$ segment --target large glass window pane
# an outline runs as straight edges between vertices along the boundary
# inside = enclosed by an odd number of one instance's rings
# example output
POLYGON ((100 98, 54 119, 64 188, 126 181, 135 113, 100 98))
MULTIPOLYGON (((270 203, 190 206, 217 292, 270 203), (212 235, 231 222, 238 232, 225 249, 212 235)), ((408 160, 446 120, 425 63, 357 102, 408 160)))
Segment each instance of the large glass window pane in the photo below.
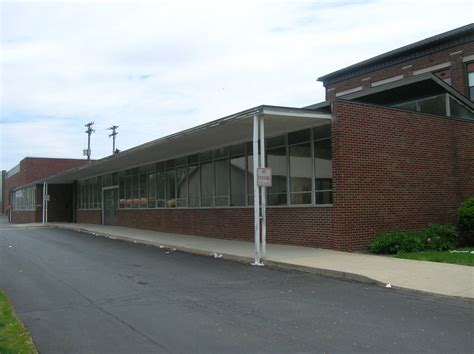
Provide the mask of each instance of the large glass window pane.
POLYGON ((230 159, 231 197, 231 206, 244 206, 245 204, 246 193, 245 190, 245 181, 246 171, 245 156, 241 156, 230 159))
POLYGON ((420 108, 420 112, 425 113, 439 115, 446 115, 446 94, 436 96, 420 100, 419 103, 420 108))
POLYGON ((155 208, 156 206, 156 172, 152 172, 148 174, 148 207, 151 208, 155 208))
POLYGON ((175 171, 174 169, 172 170, 167 170, 166 175, 166 196, 167 194, 166 202, 166 206, 169 207, 176 207, 176 180, 175 171))
POLYGON ((199 165, 192 165, 188 167, 189 189, 189 197, 188 199, 190 208, 191 207, 197 207, 201 204, 199 203, 200 197, 199 193, 200 183, 200 176, 199 165))
POLYGON ((187 205, 188 189, 188 185, 187 170, 186 166, 176 168, 176 172, 177 194, 177 206, 182 207, 186 207, 187 205))
POLYGON ((332 204, 332 167, 331 144, 331 140, 329 139, 314 141, 314 154, 315 178, 316 200, 316 204, 332 204))
POLYGON ((254 191, 254 186, 253 167, 253 156, 250 152, 247 156, 247 192, 249 199, 253 200, 253 197, 250 197, 253 195, 254 191))
POLYGON ((139 189, 139 207, 142 208, 147 208, 148 204, 147 203, 148 199, 147 184, 148 174, 146 173, 141 173, 139 176, 139 184, 140 182, 139 189))
POLYGON ((233 156, 240 156, 245 154, 245 144, 237 144, 239 145, 234 145, 230 147, 230 155, 233 156))
POLYGON ((304 129, 306 130, 302 130, 288 134, 288 144, 296 144, 306 142, 311 140, 310 130, 308 129, 304 129))
POLYGON ((279 148, 271 149, 267 150, 267 166, 272 169, 272 187, 267 188, 267 201, 268 205, 283 205, 287 204, 287 164, 286 147, 281 147, 279 148))
POLYGON ((135 173, 131 176, 132 178, 132 207, 134 208, 138 208, 140 203, 139 194, 139 175, 137 172, 133 172, 135 173))
POLYGON ((463 118, 474 118, 474 113, 469 109, 458 101, 452 97, 450 95, 450 112, 451 116, 463 118))
POLYGON ((215 159, 224 158, 228 156, 228 151, 230 150, 226 147, 222 147, 220 148, 215 150, 214 153, 214 157, 215 159))
POLYGON ((330 138, 331 136, 331 126, 330 122, 313 128, 313 139, 316 140, 327 138, 330 138))
POLYGON ((295 145, 289 147, 290 165, 290 181, 291 203, 294 204, 311 204, 312 178, 311 146, 309 142, 304 144, 295 145))
POLYGON ((125 186, 126 204, 126 208, 131 208, 132 206, 132 176, 130 175, 125 177, 125 186))
POLYGON ((205 207, 209 206, 213 206, 213 198, 214 194, 213 190, 214 184, 214 167, 212 161, 207 163, 201 164, 201 206, 205 207))
POLYGON ((125 188, 125 180, 123 175, 120 175, 119 180, 119 208, 124 208, 126 207, 125 188))
POLYGON ((285 136, 283 135, 281 136, 274 137, 272 138, 268 138, 266 141, 266 147, 267 149, 277 147, 285 146, 285 136))
POLYGON ((228 188, 229 186, 229 163, 227 159, 219 160, 215 161, 215 184, 216 188, 215 191, 217 196, 228 196, 229 192, 228 188))
POLYGON ((166 197, 165 193, 166 187, 166 172, 163 170, 159 170, 161 171, 157 171, 156 176, 156 206, 159 207, 165 207, 166 203, 166 197))

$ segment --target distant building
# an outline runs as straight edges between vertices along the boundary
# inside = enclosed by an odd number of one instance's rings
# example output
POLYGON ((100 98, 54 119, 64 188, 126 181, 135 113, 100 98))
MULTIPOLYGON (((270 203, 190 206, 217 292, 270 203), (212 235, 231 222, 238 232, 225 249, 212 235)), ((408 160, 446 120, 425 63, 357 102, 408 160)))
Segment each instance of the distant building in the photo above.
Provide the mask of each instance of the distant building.
POLYGON ((259 221, 253 202, 260 203, 254 194, 256 166, 253 157, 264 152, 266 165, 273 169, 273 185, 266 190, 268 242, 352 251, 365 250, 377 232, 393 229, 419 230, 431 223, 457 223, 456 210, 461 202, 474 194, 474 66, 474 25, 471 24, 392 51, 321 77, 327 92, 326 101, 301 108, 262 105, 150 142, 71 170, 19 184, 13 191, 13 222, 60 220, 57 211, 73 200, 74 212, 63 216, 62 221, 115 225, 228 239, 253 240, 255 227, 259 221), (50 202, 43 202, 42 186, 48 187, 50 202), (29 187, 36 190, 35 201, 28 201, 29 187), (263 150, 256 145, 260 134, 265 136, 263 150), (23 204, 32 210, 23 212, 23 204), (66 196, 61 199, 55 190, 66 196))
MULTIPOLYGON (((12 210, 12 217, 14 222, 30 222, 41 221, 41 212, 42 202, 41 187, 37 188, 36 184, 31 183, 69 169, 83 165, 88 162, 81 159, 47 158, 26 157, 17 165, 4 173, 4 177, 2 183, 2 208, 3 214, 12 210), (19 188, 26 185, 31 185, 27 188, 19 188)), ((63 203, 58 219, 63 220, 69 213, 72 217, 73 207, 72 202, 67 205, 63 203)), ((66 191, 70 186, 63 187, 55 186, 51 190, 66 188, 66 191)), ((71 193, 65 193, 64 196, 69 198, 71 193)), ((57 219, 53 217, 51 220, 57 219)))

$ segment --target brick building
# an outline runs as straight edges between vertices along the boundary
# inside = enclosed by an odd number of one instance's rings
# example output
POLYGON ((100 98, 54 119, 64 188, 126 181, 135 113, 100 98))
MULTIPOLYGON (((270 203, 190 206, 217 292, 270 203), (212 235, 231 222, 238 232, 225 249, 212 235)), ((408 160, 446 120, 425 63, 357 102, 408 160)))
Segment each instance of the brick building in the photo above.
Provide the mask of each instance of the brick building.
MULTIPOLYGON (((260 203, 266 203, 266 235, 268 242, 347 250, 365 250, 377 232, 396 228, 410 230, 423 229, 430 223, 456 223, 456 210, 461 202, 474 194, 474 65, 474 25, 471 24, 418 42, 337 71, 320 78, 327 90, 327 101, 301 108, 260 106, 144 144, 97 161, 24 185, 15 194, 33 185, 44 186, 49 195, 58 184, 74 203, 73 222, 100 223, 220 238, 250 240, 260 233, 260 203), (260 196, 256 177, 257 167, 272 167, 272 185, 260 196)), ((40 206, 35 210, 47 222, 50 214, 60 203, 45 202, 42 195, 37 194, 40 206)), ((13 213, 13 221, 23 221, 19 213, 13 213)))
MULTIPOLYGON (((44 158, 26 157, 17 165, 8 171, 4 171, 2 174, 3 179, 2 184, 2 210, 4 214, 9 210, 9 206, 14 205, 14 191, 20 187, 25 186, 63 171, 83 165, 88 161, 77 159, 51 158, 44 158)), ((37 188, 35 183, 34 185, 19 191, 17 195, 24 192, 25 196, 25 202, 23 206, 18 205, 14 208, 11 208, 12 212, 12 218, 14 222, 41 222, 42 185, 37 188)), ((66 214, 52 219, 64 220, 68 220, 67 215, 73 211, 72 203, 69 208, 62 208, 66 214)), ((54 186, 53 191, 61 188, 58 186, 54 186)), ((69 198, 69 194, 64 194, 69 198)))

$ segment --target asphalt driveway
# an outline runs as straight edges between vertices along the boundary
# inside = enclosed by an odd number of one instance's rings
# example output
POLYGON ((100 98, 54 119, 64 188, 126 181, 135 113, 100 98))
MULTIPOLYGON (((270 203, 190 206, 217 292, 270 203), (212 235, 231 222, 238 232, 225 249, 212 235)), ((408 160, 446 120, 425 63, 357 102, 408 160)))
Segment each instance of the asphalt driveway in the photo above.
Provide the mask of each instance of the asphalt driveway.
POLYGON ((77 352, 98 353, 189 352, 355 352, 472 352, 474 348, 474 324, 473 303, 394 290, 369 285, 265 268, 255 268, 244 264, 92 236, 72 231, 44 228, 18 230, 2 223, 0 227, 0 286, 11 300, 18 315, 31 333, 41 353, 77 352))

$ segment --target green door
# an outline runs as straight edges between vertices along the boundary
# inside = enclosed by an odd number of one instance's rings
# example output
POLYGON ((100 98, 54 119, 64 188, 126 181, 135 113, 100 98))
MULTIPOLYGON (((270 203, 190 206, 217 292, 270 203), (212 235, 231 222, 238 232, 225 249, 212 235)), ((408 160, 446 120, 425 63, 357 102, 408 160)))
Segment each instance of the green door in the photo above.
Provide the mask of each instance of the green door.
POLYGON ((114 188, 112 189, 105 189, 104 192, 103 205, 104 221, 103 219, 105 225, 116 225, 117 221, 118 194, 118 188, 114 188))

